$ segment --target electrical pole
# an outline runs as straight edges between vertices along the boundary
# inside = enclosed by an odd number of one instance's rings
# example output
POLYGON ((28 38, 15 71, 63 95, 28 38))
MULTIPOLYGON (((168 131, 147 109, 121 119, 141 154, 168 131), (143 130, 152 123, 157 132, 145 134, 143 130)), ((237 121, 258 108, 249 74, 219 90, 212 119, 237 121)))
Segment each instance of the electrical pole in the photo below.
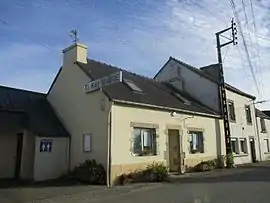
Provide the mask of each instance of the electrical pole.
POLYGON ((225 86, 224 75, 224 74, 222 62, 221 48, 232 43, 235 45, 237 44, 236 39, 237 41, 237 31, 235 26, 235 24, 232 18, 231 25, 231 26, 227 28, 216 33, 217 46, 217 50, 219 67, 220 90, 221 110, 224 123, 225 142, 226 148, 226 153, 227 157, 226 159, 227 163, 227 167, 232 167, 230 161, 229 162, 228 157, 232 152, 231 142, 230 135, 230 128, 228 115, 228 111, 225 86), (232 39, 228 39, 231 40, 223 44, 221 44, 220 40, 220 36, 224 37, 225 36, 220 35, 229 31, 231 31, 232 35, 232 39))

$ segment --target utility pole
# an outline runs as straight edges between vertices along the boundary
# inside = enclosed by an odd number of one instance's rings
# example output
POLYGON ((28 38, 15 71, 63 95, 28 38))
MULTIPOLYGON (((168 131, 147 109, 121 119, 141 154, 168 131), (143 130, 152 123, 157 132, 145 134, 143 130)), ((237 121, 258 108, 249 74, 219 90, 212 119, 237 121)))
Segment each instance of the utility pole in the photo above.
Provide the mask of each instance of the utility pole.
POLYGON ((236 25, 232 18, 231 22, 231 26, 227 28, 216 33, 217 47, 218 61, 219 65, 220 93, 222 115, 224 123, 225 142, 226 146, 226 153, 227 157, 226 159, 227 163, 227 167, 232 167, 231 164, 233 164, 229 161, 228 157, 232 152, 231 142, 230 135, 230 128, 228 115, 228 111, 225 86, 224 75, 224 74, 222 62, 221 48, 230 44, 236 45, 237 44, 236 39, 237 41, 237 36, 236 38, 237 32, 236 25), (227 32, 230 31, 232 35, 232 39, 229 38, 230 41, 227 42, 223 44, 221 44, 220 40, 220 36, 223 37, 225 36, 220 35, 227 32))

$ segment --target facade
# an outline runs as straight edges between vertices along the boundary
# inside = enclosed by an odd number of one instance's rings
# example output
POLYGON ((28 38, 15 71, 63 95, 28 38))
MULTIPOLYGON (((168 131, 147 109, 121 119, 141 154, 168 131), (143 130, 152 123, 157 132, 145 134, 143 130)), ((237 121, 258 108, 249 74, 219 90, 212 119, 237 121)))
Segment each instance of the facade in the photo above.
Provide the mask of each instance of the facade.
MULTIPOLYGON (((232 148, 233 151, 235 164, 240 164, 252 162, 260 160, 259 143, 256 127, 255 107, 254 105, 255 97, 239 90, 227 84, 225 84, 228 103, 228 110, 230 121, 230 125, 232 148)), ((160 71, 156 74, 155 79, 160 82, 165 81, 170 83, 176 87, 176 88, 186 92, 198 100, 206 106, 214 110, 219 113, 221 113, 219 93, 219 80, 218 65, 212 65, 198 69, 171 57, 170 58, 160 71)), ((224 138, 223 125, 222 123, 222 133, 221 146, 225 146, 224 138)), ((221 154, 225 155, 225 148, 222 149, 221 154)))
POLYGON ((215 145, 218 141, 216 135, 220 133, 220 116, 214 111, 198 102, 190 96, 179 91, 170 86, 142 76, 102 63, 87 58, 87 47, 81 44, 75 44, 63 51, 63 64, 47 95, 47 99, 71 136, 70 153, 70 166, 71 170, 78 164, 87 159, 94 159, 103 164, 107 172, 108 183, 112 183, 117 176, 127 172, 142 168, 154 161, 165 163, 172 171, 182 171, 204 160, 217 158, 217 152, 221 149, 215 145), (100 83, 106 84, 106 80, 102 81, 98 79, 117 73, 122 76, 118 82, 99 88, 100 83), (91 82, 89 86, 85 85, 91 82))
POLYGON ((270 122, 270 118, 267 114, 269 113, 267 112, 261 111, 258 109, 256 109, 256 115, 258 130, 259 137, 260 143, 260 152, 261 159, 262 161, 269 160, 270 158, 270 122))
POLYGON ((54 114, 49 104, 46 100, 46 95, 38 93, 0 86, 0 179, 18 179, 38 181, 56 178, 66 173, 68 169, 68 161, 67 157, 69 137, 67 132, 54 114))

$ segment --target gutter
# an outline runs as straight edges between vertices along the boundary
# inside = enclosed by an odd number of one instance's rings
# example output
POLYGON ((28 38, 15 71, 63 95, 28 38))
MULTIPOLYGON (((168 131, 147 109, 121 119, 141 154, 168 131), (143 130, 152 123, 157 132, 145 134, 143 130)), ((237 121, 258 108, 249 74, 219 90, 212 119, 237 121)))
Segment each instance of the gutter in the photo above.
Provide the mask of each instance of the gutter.
POLYGON ((108 154, 107 159, 107 179, 106 183, 107 181, 107 186, 110 187, 111 187, 111 141, 112 123, 111 125, 112 121, 112 113, 110 109, 109 113, 108 124, 108 145, 107 143, 108 150, 107 148, 108 153, 106 154, 108 154))
POLYGON ((144 107, 146 107, 158 109, 172 111, 180 112, 194 115, 199 115, 208 117, 221 118, 221 116, 219 115, 209 114, 205 113, 195 112, 192 111, 179 109, 167 107, 163 107, 155 105, 148 104, 142 103, 144 104, 135 102, 121 100, 115 99, 113 99, 113 102, 122 104, 133 105, 144 107))

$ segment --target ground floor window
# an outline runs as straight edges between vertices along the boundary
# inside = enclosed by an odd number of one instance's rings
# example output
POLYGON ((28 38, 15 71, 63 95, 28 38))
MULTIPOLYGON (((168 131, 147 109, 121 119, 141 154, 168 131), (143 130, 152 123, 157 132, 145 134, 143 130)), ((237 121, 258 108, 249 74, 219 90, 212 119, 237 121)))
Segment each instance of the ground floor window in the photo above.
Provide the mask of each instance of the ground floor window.
POLYGON ((189 144, 190 142, 189 150, 191 154, 198 153, 204 153, 204 143, 203 132, 195 131, 190 131, 189 134, 189 144))
POLYGON ((239 154, 239 150, 238 139, 236 138, 231 138, 231 142, 232 152, 235 154, 239 154))
POLYGON ((247 153, 247 139, 245 138, 240 138, 240 152, 243 153, 247 153))
POLYGON ((157 154, 156 139, 156 129, 139 128, 135 127, 137 128, 133 128, 133 154, 137 156, 152 156, 157 154))
POLYGON ((265 147, 263 148, 265 148, 265 152, 268 153, 270 152, 269 141, 269 139, 264 139, 264 143, 265 147))

